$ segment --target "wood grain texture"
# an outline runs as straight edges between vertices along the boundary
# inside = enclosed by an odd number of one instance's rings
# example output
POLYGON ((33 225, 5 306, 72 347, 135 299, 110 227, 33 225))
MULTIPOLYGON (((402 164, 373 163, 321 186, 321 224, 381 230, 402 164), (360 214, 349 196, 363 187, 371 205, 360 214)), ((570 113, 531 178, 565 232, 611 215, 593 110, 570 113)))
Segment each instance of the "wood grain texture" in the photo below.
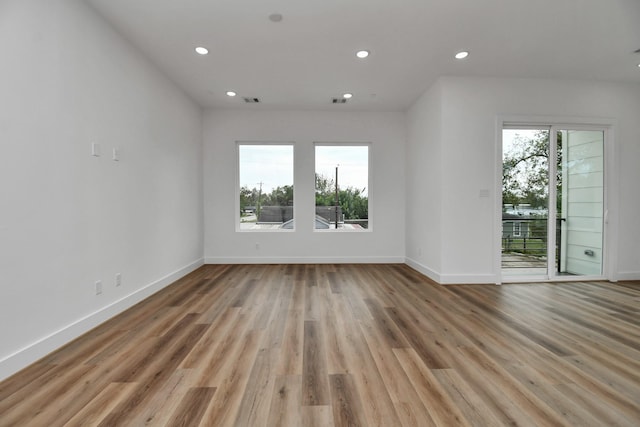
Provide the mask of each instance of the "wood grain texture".
POLYGON ((313 321, 305 321, 304 328, 304 344, 303 367, 303 389, 302 404, 308 406, 324 406, 329 404, 329 388, 326 364, 326 356, 323 344, 324 340, 317 322, 313 321))
POLYGON ((198 425, 204 413, 216 390, 215 388, 202 387, 190 388, 182 399, 180 405, 173 414, 168 424, 169 426, 182 427, 186 427, 198 425))
POLYGON ((211 265, 203 267, 49 355, 0 384, 0 426, 296 426, 546 426, 639 426, 640 418, 640 282, 579 282, 559 284, 473 285, 439 286, 405 265, 326 265, 211 265))
POLYGON ((351 376, 347 374, 335 374, 330 376, 330 382, 332 401, 331 406, 333 410, 334 424, 337 427, 355 427, 366 426, 366 421, 364 415, 364 410, 354 382, 351 376))

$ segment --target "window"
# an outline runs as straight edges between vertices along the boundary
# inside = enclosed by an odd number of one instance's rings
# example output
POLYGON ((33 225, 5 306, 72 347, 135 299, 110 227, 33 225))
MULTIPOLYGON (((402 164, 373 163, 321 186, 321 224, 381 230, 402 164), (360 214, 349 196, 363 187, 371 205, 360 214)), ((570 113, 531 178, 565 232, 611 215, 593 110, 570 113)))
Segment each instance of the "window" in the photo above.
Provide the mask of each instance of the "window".
POLYGON ((516 237, 520 237, 521 235, 521 222, 514 222, 513 225, 513 236, 516 237))
POLYGON ((315 230, 341 230, 362 231, 370 228, 369 215, 369 144, 332 144, 316 143, 315 150, 315 230))
POLYGON ((294 149, 293 144, 280 144, 238 143, 238 176, 239 182, 238 205, 239 231, 275 230, 274 231, 293 229, 294 212, 293 207, 293 179, 294 149))

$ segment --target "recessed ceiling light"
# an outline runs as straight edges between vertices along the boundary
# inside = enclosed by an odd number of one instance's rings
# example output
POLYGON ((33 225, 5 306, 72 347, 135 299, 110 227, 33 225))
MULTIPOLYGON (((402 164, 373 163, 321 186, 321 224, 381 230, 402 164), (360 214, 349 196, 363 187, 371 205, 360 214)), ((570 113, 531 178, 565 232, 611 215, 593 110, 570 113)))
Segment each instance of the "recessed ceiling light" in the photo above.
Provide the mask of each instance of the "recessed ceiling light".
POLYGON ((370 52, 366 50, 361 50, 356 53, 356 56, 361 59, 367 58, 369 56, 370 52))
POLYGON ((469 56, 469 52, 465 51, 460 51, 462 52, 458 52, 455 56, 456 59, 463 59, 469 56))
POLYGON ((640 63, 636 66, 640 67, 640 63))
POLYGON ((230 97, 234 97, 238 94, 236 92, 232 91, 228 91, 227 90, 226 95, 230 97))
POLYGON ((344 99, 349 99, 353 97, 353 94, 349 93, 344 93, 343 96, 344 99))
POLYGON ((198 54, 203 55, 205 55, 209 53, 208 49, 200 46, 201 47, 196 47, 195 50, 198 54))
POLYGON ((274 13, 270 15, 269 16, 269 20, 271 20, 273 22, 281 22, 283 18, 283 15, 278 13, 274 13))

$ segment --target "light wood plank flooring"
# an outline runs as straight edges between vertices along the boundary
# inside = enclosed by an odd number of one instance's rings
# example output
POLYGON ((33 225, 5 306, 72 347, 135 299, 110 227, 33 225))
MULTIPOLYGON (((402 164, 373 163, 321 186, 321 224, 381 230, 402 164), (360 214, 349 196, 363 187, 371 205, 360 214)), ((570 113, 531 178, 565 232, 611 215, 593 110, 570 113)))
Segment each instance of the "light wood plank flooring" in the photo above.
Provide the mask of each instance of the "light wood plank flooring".
POLYGON ((640 283, 580 283, 489 286, 438 286, 405 265, 226 265, 203 267, 0 384, 0 426, 132 426, 155 425, 186 426, 500 426, 640 426, 640 283))

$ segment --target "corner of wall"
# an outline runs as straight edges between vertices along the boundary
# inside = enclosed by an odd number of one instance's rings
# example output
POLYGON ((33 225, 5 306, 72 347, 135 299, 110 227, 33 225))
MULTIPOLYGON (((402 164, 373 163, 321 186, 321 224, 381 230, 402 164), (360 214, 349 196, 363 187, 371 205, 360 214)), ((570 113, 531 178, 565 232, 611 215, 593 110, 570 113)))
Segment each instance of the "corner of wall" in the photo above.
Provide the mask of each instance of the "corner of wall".
POLYGON ((0 381, 5 379, 50 353, 101 324, 161 290, 205 264, 203 259, 199 259, 161 278, 139 288, 134 292, 64 327, 0 360, 0 381))
POLYGON ((442 281, 440 273, 439 273, 428 267, 406 256, 405 260, 405 264, 437 283, 441 284, 442 281))

